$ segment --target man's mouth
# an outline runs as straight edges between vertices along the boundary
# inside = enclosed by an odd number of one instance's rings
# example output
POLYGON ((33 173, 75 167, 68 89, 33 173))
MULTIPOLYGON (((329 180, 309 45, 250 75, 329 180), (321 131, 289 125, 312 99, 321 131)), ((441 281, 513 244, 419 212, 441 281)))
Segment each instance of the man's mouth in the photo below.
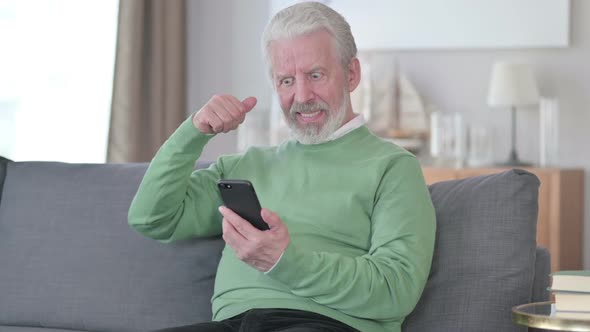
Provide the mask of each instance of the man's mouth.
POLYGON ((314 122, 318 121, 322 119, 324 114, 323 110, 319 110, 314 112, 304 113, 297 112, 297 118, 302 122, 307 123, 314 122))

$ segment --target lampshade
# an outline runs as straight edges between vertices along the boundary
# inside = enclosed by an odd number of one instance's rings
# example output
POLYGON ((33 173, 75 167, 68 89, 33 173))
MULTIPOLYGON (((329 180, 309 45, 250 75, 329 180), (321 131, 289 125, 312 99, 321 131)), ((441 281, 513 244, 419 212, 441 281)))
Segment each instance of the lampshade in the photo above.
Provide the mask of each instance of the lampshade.
POLYGON ((529 65, 521 63, 496 62, 493 67, 488 96, 488 105, 493 107, 510 106, 524 106, 537 104, 539 100, 539 95, 534 73, 529 65))

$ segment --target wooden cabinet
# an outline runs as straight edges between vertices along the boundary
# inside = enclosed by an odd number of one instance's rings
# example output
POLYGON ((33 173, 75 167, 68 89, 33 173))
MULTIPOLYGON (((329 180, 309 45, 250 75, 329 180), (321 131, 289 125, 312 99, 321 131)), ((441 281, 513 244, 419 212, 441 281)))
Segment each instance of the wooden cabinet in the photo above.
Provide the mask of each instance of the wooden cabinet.
MULTIPOLYGON (((525 168, 524 169, 536 175, 541 183, 539 190, 539 209, 537 229, 537 244, 547 248, 551 255, 551 271, 566 270, 579 270, 583 268, 582 256, 583 248, 584 180, 584 171, 580 169, 533 168, 525 168)), ((425 167, 423 169, 426 182, 429 184, 441 181, 495 173, 507 170, 509 168, 447 168, 425 167)))

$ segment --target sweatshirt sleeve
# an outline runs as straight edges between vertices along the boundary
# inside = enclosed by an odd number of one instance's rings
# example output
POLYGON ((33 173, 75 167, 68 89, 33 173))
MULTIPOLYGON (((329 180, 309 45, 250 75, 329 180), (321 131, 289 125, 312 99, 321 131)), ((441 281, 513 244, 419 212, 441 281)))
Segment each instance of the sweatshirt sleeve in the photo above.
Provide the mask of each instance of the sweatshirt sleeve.
POLYGON ((408 315, 416 305, 428 278, 434 248, 435 230, 435 212, 419 164, 413 156, 408 155, 401 158, 385 173, 376 194, 371 221, 372 225, 370 250, 367 254, 357 257, 352 257, 330 252, 309 252, 290 243, 279 262, 267 275, 287 285, 295 295, 309 298, 314 301, 353 316, 373 320, 398 320, 408 315))
POLYGON ((152 160, 147 170, 129 209, 128 216, 129 225, 138 232, 148 237, 164 242, 170 242, 200 236, 209 236, 221 234, 221 218, 216 208, 222 203, 216 188, 216 182, 223 175, 221 161, 213 164, 207 169, 194 170, 194 166, 204 147, 212 136, 201 133, 192 125, 192 117, 188 117, 162 146, 152 160))

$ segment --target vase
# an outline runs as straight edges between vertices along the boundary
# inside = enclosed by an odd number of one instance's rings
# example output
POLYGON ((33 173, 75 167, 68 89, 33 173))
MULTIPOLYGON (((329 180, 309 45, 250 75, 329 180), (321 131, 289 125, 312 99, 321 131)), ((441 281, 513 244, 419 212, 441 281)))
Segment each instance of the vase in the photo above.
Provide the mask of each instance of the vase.
POLYGON ((539 166, 544 167, 557 166, 559 155, 559 138, 558 136, 559 132, 558 128, 559 124, 559 107, 558 100, 554 98, 541 98, 539 103, 540 121, 539 120, 540 128, 539 132, 540 134, 539 140, 540 144, 539 166))

